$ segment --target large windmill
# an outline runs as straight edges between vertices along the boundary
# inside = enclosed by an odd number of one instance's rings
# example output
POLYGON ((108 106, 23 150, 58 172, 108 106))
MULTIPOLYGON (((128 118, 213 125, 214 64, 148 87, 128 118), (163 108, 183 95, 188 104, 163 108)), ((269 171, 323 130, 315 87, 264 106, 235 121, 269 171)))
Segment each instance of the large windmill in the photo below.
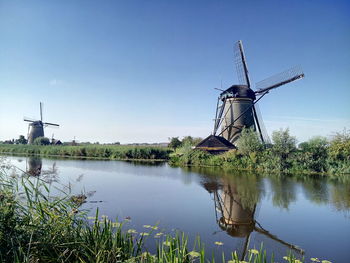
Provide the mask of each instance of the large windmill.
POLYGON ((262 141, 266 141, 263 124, 259 115, 256 103, 267 94, 271 90, 304 77, 301 67, 295 67, 257 83, 254 91, 251 87, 246 61, 243 49, 242 41, 239 41, 235 44, 234 53, 236 68, 240 85, 233 85, 227 89, 222 91, 218 97, 213 135, 221 136, 233 144, 235 144, 243 128, 252 128, 258 132, 262 141))
POLYGON ((60 125, 56 124, 47 122, 43 122, 43 117, 42 110, 43 106, 41 101, 40 104, 40 120, 35 120, 24 117, 24 121, 29 122, 28 131, 28 144, 32 144, 36 138, 40 137, 44 137, 44 127, 51 126, 57 127, 60 125))

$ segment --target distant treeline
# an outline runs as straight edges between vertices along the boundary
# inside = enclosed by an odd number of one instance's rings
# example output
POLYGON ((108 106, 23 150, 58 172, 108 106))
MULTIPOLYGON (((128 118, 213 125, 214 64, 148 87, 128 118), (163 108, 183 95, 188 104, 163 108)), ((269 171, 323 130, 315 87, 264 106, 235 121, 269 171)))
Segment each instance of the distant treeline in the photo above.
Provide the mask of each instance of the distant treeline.
POLYGON ((146 159, 153 160, 158 159, 165 160, 169 159, 169 155, 172 150, 166 147, 134 146, 108 145, 95 145, 73 146, 63 146, 45 145, 47 146, 39 145, 22 145, 4 144, 0 144, 0 153, 11 154, 39 155, 46 156, 72 157, 91 158, 116 159, 120 160, 127 159, 146 159))
POLYGON ((290 135, 288 129, 273 132, 272 137, 272 144, 268 145, 263 145, 259 139, 257 133, 252 130, 243 130, 238 143, 238 149, 229 151, 218 155, 212 155, 204 151, 193 149, 192 145, 188 144, 177 148, 171 156, 170 162, 175 165, 188 166, 219 166, 225 168, 253 170, 257 170, 270 172, 303 173, 344 174, 350 174, 350 132, 345 130, 343 132, 337 133, 329 140, 323 137, 315 137, 306 142, 300 143, 297 147, 296 138, 290 135))

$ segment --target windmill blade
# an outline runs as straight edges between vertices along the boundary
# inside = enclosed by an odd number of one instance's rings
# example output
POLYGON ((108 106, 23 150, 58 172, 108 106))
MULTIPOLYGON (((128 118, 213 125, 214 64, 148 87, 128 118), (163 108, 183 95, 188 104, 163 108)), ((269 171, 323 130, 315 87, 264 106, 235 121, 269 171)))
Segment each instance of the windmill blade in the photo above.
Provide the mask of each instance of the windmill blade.
POLYGON ((225 98, 222 102, 220 98, 221 97, 218 97, 216 113, 214 123, 214 128, 213 135, 215 135, 220 126, 220 125, 222 121, 222 117, 225 106, 226 100, 225 98))
POLYGON ((43 121, 43 104, 44 103, 40 102, 40 120, 43 121))
POLYGON ((35 122, 36 120, 32 118, 24 117, 24 119, 23 120, 27 122, 35 122))
POLYGON ((250 87, 250 83, 247 66, 243 48, 243 45, 241 40, 240 40, 236 42, 234 49, 234 60, 236 68, 238 79, 240 83, 241 84, 246 85, 249 87, 250 87))
POLYGON ((46 126, 54 126, 59 127, 59 124, 50 123, 46 122, 42 123, 46 126))
POLYGON ((259 105, 257 102, 254 106, 254 115, 256 123, 259 123, 260 131, 260 135, 262 139, 262 141, 266 144, 271 144, 271 141, 268 135, 266 128, 264 124, 260 110, 259 105))
POLYGON ((256 125, 256 129, 257 127, 260 137, 261 141, 264 143, 265 143, 261 128, 259 119, 258 118, 256 108, 254 104, 252 108, 253 110, 254 118, 256 125))
POLYGON ((292 68, 268 78, 257 83, 256 86, 257 91, 254 92, 259 95, 260 94, 267 92, 272 89, 274 89, 281 86, 294 81, 300 79, 304 77, 304 74, 301 67, 297 66, 292 68))

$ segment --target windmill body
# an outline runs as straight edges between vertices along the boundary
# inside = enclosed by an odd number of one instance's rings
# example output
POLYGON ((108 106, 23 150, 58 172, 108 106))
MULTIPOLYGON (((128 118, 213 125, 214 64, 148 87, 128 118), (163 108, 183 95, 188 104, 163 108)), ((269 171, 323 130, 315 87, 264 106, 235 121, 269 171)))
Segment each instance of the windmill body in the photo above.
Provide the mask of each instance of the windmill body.
POLYGON ((213 135, 222 136, 231 143, 236 145, 243 128, 251 128, 258 132, 262 142, 269 142, 268 137, 265 131, 263 123, 258 113, 256 103, 273 89, 294 81, 303 78, 304 74, 300 67, 295 67, 257 83, 255 90, 251 88, 247 65, 243 49, 242 41, 238 41, 235 46, 235 50, 234 54, 236 67, 239 81, 242 84, 232 86, 227 89, 222 91, 218 98, 215 119, 213 135))
POLYGON ((29 125, 28 144, 33 144, 34 140, 39 137, 44 137, 44 126, 42 122, 40 121, 34 121, 29 124, 29 125))
POLYGON ((42 109, 43 106, 41 102, 40 103, 40 120, 33 120, 28 118, 24 118, 24 121, 29 122, 28 140, 28 144, 33 144, 35 139, 39 137, 44 137, 44 127, 51 126, 56 127, 60 126, 58 124, 43 122, 43 118, 42 109))
POLYGON ((224 138, 232 143, 235 143, 239 137, 241 131, 244 127, 256 129, 254 121, 254 117, 252 107, 255 99, 255 95, 254 91, 247 86, 243 85, 233 85, 228 89, 220 94, 219 99, 224 102, 223 107, 223 112, 224 112, 221 130, 222 130, 222 135, 224 138))

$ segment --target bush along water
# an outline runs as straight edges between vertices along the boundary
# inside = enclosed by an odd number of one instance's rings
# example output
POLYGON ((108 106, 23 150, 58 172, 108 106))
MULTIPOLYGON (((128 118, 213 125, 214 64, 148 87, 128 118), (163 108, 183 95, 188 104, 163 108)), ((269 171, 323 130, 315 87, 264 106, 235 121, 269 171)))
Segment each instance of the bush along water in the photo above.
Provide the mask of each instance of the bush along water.
POLYGON ((167 160, 169 157, 169 153, 173 151, 169 148, 163 147, 135 146, 99 145, 66 146, 44 145, 22 145, 4 144, 0 144, 0 153, 13 154, 39 155, 46 156, 72 157, 87 158, 116 159, 122 160, 127 159, 138 159, 153 160, 157 159, 162 160, 167 160))
MULTIPOLYGON (((59 196, 51 195, 48 185, 39 178, 28 177, 24 174, 20 176, 14 172, 13 167, 7 166, 2 162, 0 168, 0 262, 89 262, 93 263, 126 262, 204 262, 214 262, 214 259, 206 255, 204 246, 198 237, 193 247, 189 247, 186 235, 178 232, 174 235, 164 235, 158 231, 157 226, 143 226, 150 231, 138 234, 134 229, 125 230, 124 226, 125 222, 110 221, 105 217, 100 217, 97 210, 95 218, 88 218, 80 206, 82 202, 77 202, 78 198, 73 198, 67 193, 61 191, 59 196), (152 236, 157 240, 156 251, 147 251, 144 240, 152 236)), ((244 262, 274 262, 273 255, 268 261, 267 253, 261 248, 260 250, 252 249, 248 253, 244 262)), ((222 262, 238 263, 242 262, 235 251, 225 258, 224 254, 220 255, 222 262)), ((289 255, 285 257, 286 262, 304 262, 289 255)), ((320 262, 316 257, 311 261, 320 262)), ((216 242, 218 246, 224 244, 216 242)))
POLYGON ((271 172, 298 173, 339 174, 350 174, 350 132, 346 130, 340 133, 338 133, 329 140, 323 137, 315 137, 306 142, 297 145, 296 137, 291 136, 288 129, 273 132, 272 137, 272 144, 268 145, 262 144, 256 132, 249 129, 243 129, 241 136, 238 142, 237 149, 229 151, 219 155, 212 155, 206 152, 198 150, 193 150, 191 147, 185 146, 178 148, 171 156, 170 162, 175 165, 214 166, 219 166, 225 168, 255 170, 271 172))

